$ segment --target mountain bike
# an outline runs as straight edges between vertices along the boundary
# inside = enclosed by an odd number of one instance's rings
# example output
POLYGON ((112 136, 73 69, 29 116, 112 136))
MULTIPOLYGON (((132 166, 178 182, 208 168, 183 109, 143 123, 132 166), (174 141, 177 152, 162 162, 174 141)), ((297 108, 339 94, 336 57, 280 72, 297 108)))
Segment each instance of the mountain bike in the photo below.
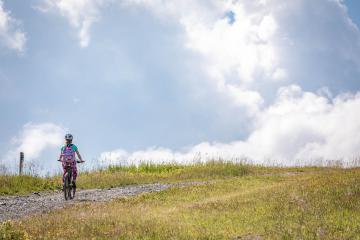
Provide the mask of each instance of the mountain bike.
MULTIPOLYGON (((59 159, 58 161, 63 163, 65 166, 66 172, 64 178, 63 184, 63 188, 64 196, 65 200, 69 200, 74 198, 75 196, 76 191, 76 187, 73 181, 73 164, 74 164, 73 160, 61 160, 59 159)), ((82 163, 82 161, 76 160, 77 163, 82 163)))

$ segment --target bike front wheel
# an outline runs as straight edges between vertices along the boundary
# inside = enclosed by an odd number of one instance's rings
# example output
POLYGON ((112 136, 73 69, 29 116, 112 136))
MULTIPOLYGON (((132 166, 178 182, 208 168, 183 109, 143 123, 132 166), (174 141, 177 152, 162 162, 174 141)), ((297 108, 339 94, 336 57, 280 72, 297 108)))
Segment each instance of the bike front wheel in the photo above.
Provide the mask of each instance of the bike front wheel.
POLYGON ((64 180, 63 193, 64 191, 64 196, 65 200, 71 199, 70 198, 69 192, 70 187, 69 180, 70 180, 68 175, 67 173, 64 180))
POLYGON ((67 173, 65 176, 64 181, 64 188, 63 186, 64 196, 65 200, 68 200, 73 199, 73 198, 75 194, 75 190, 72 185, 71 180, 72 182, 72 175, 71 173, 67 173))
POLYGON ((71 198, 72 200, 75 196, 76 190, 76 186, 74 182, 72 182, 72 194, 71 198))

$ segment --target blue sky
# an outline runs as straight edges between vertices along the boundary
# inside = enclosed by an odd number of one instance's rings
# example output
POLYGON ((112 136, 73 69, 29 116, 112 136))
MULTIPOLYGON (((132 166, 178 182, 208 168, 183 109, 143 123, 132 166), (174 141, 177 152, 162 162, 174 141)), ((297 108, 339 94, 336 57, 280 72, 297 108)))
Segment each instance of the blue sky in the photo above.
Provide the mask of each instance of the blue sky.
POLYGON ((348 12, 351 18, 354 22, 355 23, 359 26, 360 21, 360 17, 358 13, 359 13, 360 9, 360 2, 355 0, 345 0, 344 2, 348 10, 348 12))
POLYGON ((358 154, 359 143, 356 139, 343 142, 343 138, 356 138, 359 125, 354 123, 344 130, 335 128, 346 122, 343 117, 357 121, 358 92, 360 87, 360 13, 360 4, 356 1, 323 0, 319 1, 299 0, 286 3, 279 1, 219 1, 209 0, 164 2, 160 1, 108 0, 32 0, 25 3, 20 0, 2 0, 0 19, 0 109, 3 114, 0 127, 0 158, 3 165, 12 165, 18 151, 23 150, 28 158, 50 172, 56 168, 56 154, 62 143, 61 135, 66 132, 72 132, 84 158, 106 164, 124 162, 172 160, 189 161, 199 152, 230 158, 245 156, 262 163, 265 159, 278 159, 281 164, 292 164, 302 158, 307 164, 309 159, 350 159, 358 154), (344 145, 335 155, 331 149, 340 142, 344 145))

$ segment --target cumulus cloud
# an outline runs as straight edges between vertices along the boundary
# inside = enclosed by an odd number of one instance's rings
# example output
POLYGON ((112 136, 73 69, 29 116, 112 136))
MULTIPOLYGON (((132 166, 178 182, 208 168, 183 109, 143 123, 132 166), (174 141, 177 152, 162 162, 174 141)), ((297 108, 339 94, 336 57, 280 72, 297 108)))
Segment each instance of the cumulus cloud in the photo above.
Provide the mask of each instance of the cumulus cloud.
MULTIPOLYGON (((18 158, 20 152, 24 152, 25 157, 27 163, 38 160, 45 151, 53 148, 58 147, 63 143, 63 137, 66 130, 62 127, 53 123, 40 123, 42 124, 27 123, 23 127, 20 133, 11 140, 12 149, 8 151, 2 159, 3 163, 7 166, 14 167, 17 163, 18 158)), ((42 163, 43 165, 47 165, 46 163, 42 163)))
POLYGON ((11 49, 15 50, 21 53, 24 49, 26 41, 26 36, 24 32, 19 28, 19 21, 11 16, 11 12, 6 10, 4 7, 4 4, 2 0, 0 0, 0 41, 7 47, 11 49))
POLYGON ((245 142, 254 149, 259 150, 248 154, 256 158, 260 158, 269 157, 278 159, 284 163, 293 163, 298 160, 304 163, 318 159, 343 159, 347 162, 360 155, 359 149, 360 143, 357 134, 360 129, 360 124, 356 120, 360 115, 360 94, 342 94, 330 99, 324 96, 309 92, 305 92, 298 86, 291 86, 279 89, 277 99, 275 103, 258 116, 256 129, 245 142))
POLYGON ((208 23, 202 22, 197 19, 190 18, 182 21, 186 30, 187 36, 187 47, 200 53, 206 57, 208 66, 207 71, 216 78, 225 78, 229 76, 237 77, 239 81, 245 83, 254 81, 256 72, 263 74, 270 79, 279 67, 277 61, 278 56, 272 39, 276 32, 278 26, 273 15, 264 13, 251 14, 246 12, 241 4, 237 3, 228 9, 236 16, 234 22, 229 22, 228 18, 224 17, 209 25, 208 23))
POLYGON ((221 143, 211 143, 205 142, 178 152, 167 149, 154 147, 146 150, 129 153, 122 149, 103 153, 99 159, 102 163, 115 164, 138 164, 143 161, 159 163, 166 162, 191 163, 195 161, 206 161, 214 159, 233 160, 246 160, 259 164, 271 164, 287 166, 300 165, 318 165, 340 160, 345 165, 351 166, 359 163, 354 161, 360 157, 360 139, 358 135, 360 131, 360 122, 355 120, 360 118, 360 93, 354 94, 342 94, 330 99, 324 95, 303 91, 297 84, 279 89, 275 103, 257 115, 255 121, 257 126, 245 141, 236 141, 227 144, 221 143))
POLYGON ((219 93, 230 99, 234 103, 241 107, 246 107, 250 114, 255 113, 261 106, 263 102, 261 94, 250 88, 247 83, 254 81, 256 75, 260 73, 271 79, 279 80, 286 78, 286 70, 280 67, 278 62, 276 49, 273 43, 273 38, 277 29, 277 23, 272 15, 264 11, 257 13, 244 11, 243 2, 233 1, 187 1, 181 0, 169 1, 153 0, 155 1, 137 0, 124 0, 125 6, 132 6, 143 7, 153 12, 157 16, 168 22, 170 18, 183 28, 185 38, 184 47, 193 51, 203 56, 202 70, 208 75, 207 80, 210 80, 219 93), (234 17, 229 19, 229 14, 234 17))
POLYGON ((101 10, 109 0, 52 0, 44 0, 40 5, 35 8, 43 12, 48 12, 53 11, 58 13, 67 19, 69 23, 73 28, 77 30, 77 36, 79 40, 79 45, 84 48, 88 46, 90 41, 90 30, 92 25, 99 20, 101 10))

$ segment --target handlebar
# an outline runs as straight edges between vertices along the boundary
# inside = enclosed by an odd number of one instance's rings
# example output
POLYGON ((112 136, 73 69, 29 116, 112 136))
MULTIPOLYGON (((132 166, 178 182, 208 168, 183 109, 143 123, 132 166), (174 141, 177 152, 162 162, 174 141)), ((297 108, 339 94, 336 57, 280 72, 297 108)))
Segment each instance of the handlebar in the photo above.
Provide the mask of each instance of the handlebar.
MULTIPOLYGON (((58 159, 57 161, 65 163, 71 163, 74 161, 64 160, 58 159)), ((76 160, 77 163, 84 163, 85 161, 76 160)))
MULTIPOLYGON (((73 161, 65 160, 58 159, 57 161, 65 163, 67 162, 70 163, 73 161)), ((81 161, 77 159, 76 158, 76 162, 79 163, 83 163, 86 161, 81 160, 83 161, 81 161)), ((66 155, 64 155, 64 154, 60 154, 60 158, 66 155)))

